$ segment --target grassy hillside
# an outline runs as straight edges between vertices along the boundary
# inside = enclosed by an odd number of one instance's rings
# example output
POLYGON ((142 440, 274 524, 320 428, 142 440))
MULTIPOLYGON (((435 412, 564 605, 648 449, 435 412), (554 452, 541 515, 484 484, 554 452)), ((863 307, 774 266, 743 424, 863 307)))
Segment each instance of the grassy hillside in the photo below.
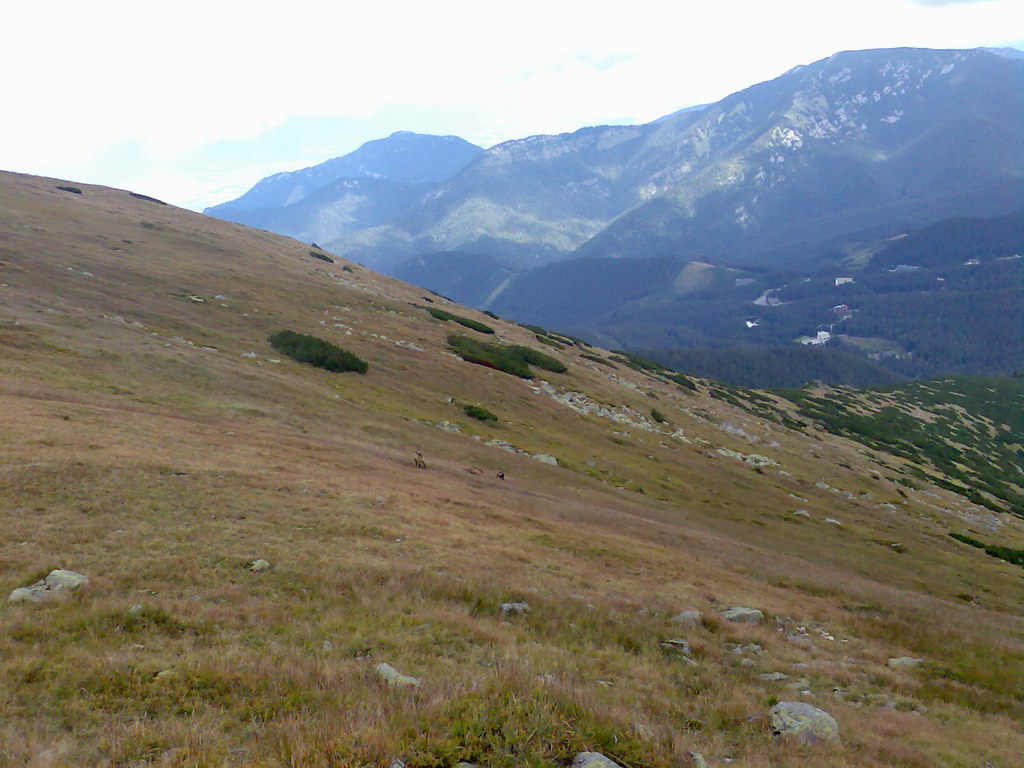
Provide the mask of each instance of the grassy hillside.
MULTIPOLYGON (((434 296, 431 306, 493 327, 486 344, 532 348, 564 363, 561 374, 534 366, 529 380, 459 359, 447 346, 454 325, 423 310, 422 291, 345 262, 313 258, 307 245, 114 190, 0 173, 0 586, 10 592, 63 567, 89 576, 89 584, 39 603, 0 603, 0 764, 15 766, 308 766, 405 765, 567 766, 579 750, 600 751, 627 768, 683 766, 698 751, 712 766, 1016 766, 1024 747, 1023 569, 949 534, 1012 550, 1024 549, 1024 520, 973 503, 887 444, 874 448, 815 427, 796 404, 775 395, 698 382, 694 390, 622 356, 477 313, 434 296), (843 741, 813 746, 773 738, 765 715, 776 701, 807 701, 836 717, 843 741), (328 371, 278 354, 267 338, 283 330, 317 337, 367 362, 366 373, 328 371), (763 625, 736 624, 720 616, 731 605, 761 609, 763 625), (374 672, 384 662, 420 685, 391 687, 374 672), (670 621, 683 609, 701 610, 703 619, 690 627, 670 621), (902 655, 923 659, 911 670, 886 663, 902 655), (502 602, 528 602, 528 613, 500 612, 502 602), (496 415, 497 421, 470 417, 467 405, 496 415)), ((996 419, 952 408, 947 415, 958 426, 996 419)))

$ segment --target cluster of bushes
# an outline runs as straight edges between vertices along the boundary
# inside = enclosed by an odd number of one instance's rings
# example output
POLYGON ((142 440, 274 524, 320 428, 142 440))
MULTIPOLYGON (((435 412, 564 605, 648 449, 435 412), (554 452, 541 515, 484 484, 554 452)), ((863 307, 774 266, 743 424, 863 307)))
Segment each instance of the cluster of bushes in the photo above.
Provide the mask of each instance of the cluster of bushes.
POLYGON ((983 550, 990 556, 1024 567, 1024 549, 1017 549, 995 545, 988 545, 976 539, 962 534, 954 533, 948 534, 956 540, 969 545, 983 550))
POLYGON ((444 321, 452 321, 476 331, 487 334, 494 334, 495 332, 493 328, 481 322, 451 313, 435 307, 423 307, 430 315, 437 319, 444 321))
POLYGON ((463 411, 468 416, 483 421, 488 421, 497 422, 498 418, 495 414, 486 409, 481 406, 467 404, 463 406, 463 411))
POLYGON ((365 374, 368 369, 368 364, 357 356, 331 343, 316 337, 287 330, 282 330, 268 337, 270 344, 279 352, 299 362, 305 363, 334 372, 354 372, 365 374))
POLYGON ((551 356, 521 345, 510 345, 490 344, 456 334, 448 335, 447 341, 452 350, 464 360, 498 370, 526 379, 532 379, 534 375, 530 368, 530 364, 555 373, 564 373, 568 369, 562 362, 551 356))
POLYGON ((311 257, 330 263, 334 263, 334 259, 333 259, 325 254, 315 251, 311 250, 308 252, 311 257))

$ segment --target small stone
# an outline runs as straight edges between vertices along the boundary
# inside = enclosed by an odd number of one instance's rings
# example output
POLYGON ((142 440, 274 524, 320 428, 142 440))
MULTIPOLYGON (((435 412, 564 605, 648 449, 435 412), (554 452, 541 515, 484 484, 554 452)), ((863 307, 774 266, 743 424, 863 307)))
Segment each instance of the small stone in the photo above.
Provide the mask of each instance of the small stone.
POLYGON ((418 679, 410 676, 403 675, 394 668, 387 664, 382 662, 376 667, 375 672, 378 678, 385 682, 390 686, 395 687, 418 687, 420 683, 418 679))
POLYGON ((764 622, 764 616, 761 610, 737 606, 729 608, 721 612, 722 617, 729 621, 738 623, 755 624, 760 624, 764 622))
POLYGON ((788 679, 789 676, 780 672, 772 672, 759 675, 757 679, 767 682, 779 682, 788 679))
POLYGON ((896 657, 894 658, 889 658, 887 662, 887 666, 893 669, 902 670, 908 670, 915 669, 923 664, 923 659, 911 657, 896 657))
POLYGON ((558 466, 558 462, 556 457, 550 455, 544 454, 534 454, 530 457, 537 461, 551 465, 558 466))
POLYGON ((139 615, 143 610, 143 606, 140 604, 134 604, 128 611, 130 615, 135 616, 139 615))
POLYGON ((684 610, 671 619, 671 623, 677 624, 686 627, 698 628, 702 626, 702 613, 698 610, 684 610))
POLYGON ((248 566, 249 570, 255 573, 262 573, 271 569, 271 565, 266 559, 257 559, 248 566))
POLYGON ((619 765, 601 753, 595 752, 582 752, 575 755, 571 768, 620 768, 619 765))
POLYGON ((810 518, 811 517, 808 511, 804 509, 799 509, 793 512, 793 516, 798 516, 806 518, 810 518))
POLYGON ((835 519, 831 518, 825 518, 824 523, 827 524, 833 525, 841 528, 843 524, 839 521, 835 519))
POLYGON ((710 768, 710 766, 701 753, 695 752, 689 752, 690 764, 693 768, 710 768))
POLYGON ((502 603, 499 608, 500 615, 507 618, 512 617, 525 615, 530 612, 530 608, 527 602, 522 601, 510 602, 502 603))
POLYGON ((323 652, 330 653, 334 651, 335 647, 331 641, 324 639, 321 646, 323 652))
POLYGON ((769 710, 769 722, 773 735, 777 738, 791 738, 808 743, 816 743, 839 740, 839 731, 837 723, 831 715, 824 711, 802 702, 780 702, 769 710))
POLYGON ((755 662, 749 658, 744 658, 740 660, 739 665, 746 668, 752 668, 755 666, 755 662))

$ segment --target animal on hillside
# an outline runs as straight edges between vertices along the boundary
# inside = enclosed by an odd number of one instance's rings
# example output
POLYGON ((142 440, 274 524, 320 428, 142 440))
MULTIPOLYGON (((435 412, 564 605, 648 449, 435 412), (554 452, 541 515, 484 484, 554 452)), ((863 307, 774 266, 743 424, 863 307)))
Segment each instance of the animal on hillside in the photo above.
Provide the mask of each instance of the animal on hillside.
POLYGON ((417 450, 414 457, 414 464, 416 468, 423 469, 427 468, 425 461, 421 452, 417 450))
POLYGON ((505 475, 503 471, 502 470, 498 470, 497 475, 497 479, 503 480, 505 479, 505 475))

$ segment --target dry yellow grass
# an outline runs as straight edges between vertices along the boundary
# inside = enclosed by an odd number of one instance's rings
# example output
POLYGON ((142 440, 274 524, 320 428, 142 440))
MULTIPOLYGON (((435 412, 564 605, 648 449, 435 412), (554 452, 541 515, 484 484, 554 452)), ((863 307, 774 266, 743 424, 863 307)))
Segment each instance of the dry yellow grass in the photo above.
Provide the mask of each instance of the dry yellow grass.
MULTIPOLYGON (((580 749, 601 751, 628 767, 685 765, 690 751, 736 766, 1018 766, 1023 752, 1022 570, 954 542, 945 533, 956 530, 1022 547, 1021 522, 1007 517, 995 534, 959 517, 974 508, 946 491, 926 488, 905 498, 857 446, 819 431, 813 438, 624 368, 613 371, 580 359, 578 349, 555 352, 571 370, 543 376, 554 385, 645 415, 654 404, 672 423, 658 433, 575 412, 511 376, 464 363, 444 350, 450 327, 415 308, 425 293, 350 265, 317 262, 296 242, 87 185, 80 196, 58 191, 53 180, 0 175, 0 586, 9 592, 60 566, 87 573, 92 583, 66 600, 0 606, 0 764, 15 766, 379 766, 398 756, 412 766, 448 766, 465 759, 487 766, 566 765, 580 749), (810 748, 772 740, 764 716, 775 700, 805 700, 834 714, 843 744, 810 748), (355 352, 371 364, 367 375, 331 374, 278 357, 265 338, 281 327, 318 335, 355 352), (381 660, 423 680, 414 693, 386 689, 372 675, 381 660), (770 615, 761 628, 732 624, 717 617, 729 605, 751 605, 770 615), (559 458, 558 468, 484 444, 491 438, 559 458), (716 449, 765 454, 780 464, 758 472, 716 449), (668 618, 686 607, 704 611, 705 627, 681 631, 668 618), (697 665, 662 651, 661 640, 688 636, 697 665), (458 403, 479 403, 500 417, 493 427, 465 417, 458 403), (497 605, 512 598, 528 600, 531 614, 504 622, 497 605), (926 659, 917 672, 891 671, 885 660, 905 654, 926 659), (727 643, 762 645, 748 668, 727 643), (273 563, 263 575, 245 568, 256 557, 273 563), (727 421, 747 431, 756 443, 719 428, 727 421), (768 683, 756 675, 776 670, 791 677, 768 683), (411 465, 417 448, 427 457, 426 472, 411 465), (461 425, 457 434, 431 426, 443 420, 461 425), (689 443, 669 437, 679 426, 689 443)), ((526 329, 455 308, 493 325, 508 342, 536 344, 526 329)))

